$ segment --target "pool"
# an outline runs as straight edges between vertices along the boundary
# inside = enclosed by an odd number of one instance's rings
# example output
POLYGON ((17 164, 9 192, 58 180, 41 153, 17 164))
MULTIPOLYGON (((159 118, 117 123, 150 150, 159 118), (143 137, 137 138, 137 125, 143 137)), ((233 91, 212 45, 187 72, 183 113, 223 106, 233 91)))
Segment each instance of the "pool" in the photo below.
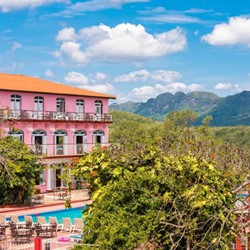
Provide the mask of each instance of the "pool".
MULTIPOLYGON (((58 223, 62 224, 62 219, 63 217, 67 217, 71 218, 72 223, 74 224, 74 218, 80 218, 82 217, 82 213, 85 207, 86 206, 82 206, 82 207, 73 208, 69 209, 56 210, 52 211, 44 212, 33 214, 27 214, 32 216, 34 222, 37 222, 37 216, 43 216, 45 217, 47 222, 49 222, 49 217, 57 217, 58 223)), ((18 216, 19 220, 20 221, 24 221, 24 216, 18 216)))

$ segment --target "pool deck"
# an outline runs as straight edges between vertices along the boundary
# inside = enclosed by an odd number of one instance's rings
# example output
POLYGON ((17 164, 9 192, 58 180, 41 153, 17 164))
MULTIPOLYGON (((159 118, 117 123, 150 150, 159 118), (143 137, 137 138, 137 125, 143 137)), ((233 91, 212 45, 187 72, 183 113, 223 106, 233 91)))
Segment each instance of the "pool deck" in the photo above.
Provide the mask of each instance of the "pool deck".
MULTIPOLYGON (((43 204, 36 204, 28 206, 16 207, 8 207, 0 208, 0 214, 4 213, 7 217, 8 216, 12 214, 19 215, 33 214, 50 211, 62 209, 66 208, 64 207, 65 200, 58 200, 60 199, 54 197, 52 193, 47 193, 45 194, 44 195, 44 200, 43 204)), ((76 207, 83 206, 92 202, 89 198, 89 197, 85 190, 73 190, 71 193, 71 204, 72 208, 76 207)))
MULTIPOLYGON (((7 217, 12 214, 18 215, 37 214, 42 213, 40 212, 45 212, 63 209, 65 208, 65 200, 61 200, 57 197, 54 197, 52 193, 45 193, 44 196, 44 200, 43 204, 35 204, 30 206, 14 207, 9 208, 9 207, 0 208, 0 214, 5 214, 7 217)), ((58 231, 56 237, 49 239, 42 239, 42 249, 45 249, 45 243, 50 241, 50 249, 72 249, 73 246, 72 243, 69 246, 66 242, 65 244, 59 242, 59 237, 69 237, 73 234, 78 234, 72 232, 70 235, 69 232, 62 231, 58 231)), ((32 239, 30 243, 23 245, 17 245, 13 243, 11 238, 9 228, 6 235, 6 239, 2 241, 0 239, 0 249, 19 250, 23 249, 28 250, 34 249, 34 241, 35 235, 32 239)), ((89 198, 88 193, 84 190, 73 190, 71 193, 71 204, 72 208, 82 206, 93 203, 89 198)))

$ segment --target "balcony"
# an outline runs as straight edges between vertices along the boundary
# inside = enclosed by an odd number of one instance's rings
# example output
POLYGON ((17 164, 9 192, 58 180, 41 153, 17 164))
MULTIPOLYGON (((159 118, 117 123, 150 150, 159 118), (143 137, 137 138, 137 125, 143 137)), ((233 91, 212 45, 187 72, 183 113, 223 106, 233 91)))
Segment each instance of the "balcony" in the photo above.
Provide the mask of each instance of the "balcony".
POLYGON ((0 109, 0 119, 4 119, 25 120, 40 120, 71 121, 75 121, 96 122, 112 122, 112 118, 111 114, 105 113, 100 114, 92 113, 86 113, 66 112, 44 111, 19 110, 6 110, 0 109))
POLYGON ((33 145, 27 145, 29 148, 33 150, 35 154, 41 156, 46 157, 63 156, 82 155, 90 152, 94 149, 99 146, 109 146, 109 144, 108 143, 100 144, 87 143, 85 144, 53 144, 33 145))

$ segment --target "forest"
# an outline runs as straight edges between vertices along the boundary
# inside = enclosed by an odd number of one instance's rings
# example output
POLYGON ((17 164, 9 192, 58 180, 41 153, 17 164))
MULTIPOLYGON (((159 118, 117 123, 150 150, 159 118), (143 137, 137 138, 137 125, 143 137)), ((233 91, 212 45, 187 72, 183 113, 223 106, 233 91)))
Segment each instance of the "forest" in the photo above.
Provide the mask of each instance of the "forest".
POLYGON ((247 127, 237 129, 209 127, 212 117, 208 116, 202 120, 202 125, 198 127, 193 126, 197 118, 197 114, 189 110, 177 112, 171 112, 160 122, 129 113, 118 111, 112 111, 113 123, 110 127, 110 147, 99 147, 81 159, 73 171, 78 178, 84 178, 90 185, 90 193, 93 203, 86 208, 83 216, 85 224, 83 243, 74 249, 90 249, 89 244, 99 249, 134 249, 138 250, 147 249, 229 249, 231 243, 235 241, 236 236, 243 238, 248 224, 244 217, 238 217, 239 211, 243 211, 248 205, 242 200, 240 208, 235 205, 238 201, 237 194, 243 190, 246 190, 250 182, 249 176, 250 154, 245 139, 249 131, 247 127), (234 137, 239 139, 234 141, 234 137))

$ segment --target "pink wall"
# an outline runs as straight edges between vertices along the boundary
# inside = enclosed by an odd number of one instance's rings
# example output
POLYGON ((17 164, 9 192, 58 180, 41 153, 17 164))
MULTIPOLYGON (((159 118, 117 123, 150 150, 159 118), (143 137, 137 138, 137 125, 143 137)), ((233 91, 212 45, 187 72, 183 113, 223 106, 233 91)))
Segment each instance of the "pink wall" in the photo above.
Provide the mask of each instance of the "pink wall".
POLYGON ((4 91, 0 91, 0 108, 10 107, 11 103, 10 99, 12 94, 16 94, 21 96, 21 109, 26 110, 33 110, 34 108, 34 97, 37 96, 42 96, 44 99, 44 111, 56 111, 56 98, 60 97, 65 98, 66 108, 66 112, 76 112, 76 100, 79 99, 83 99, 85 103, 85 112, 90 113, 94 113, 95 111, 95 107, 94 103, 97 99, 103 102, 103 113, 108 113, 108 99, 106 98, 98 98, 79 96, 74 96, 58 95, 50 94, 28 93, 24 92, 4 91))

